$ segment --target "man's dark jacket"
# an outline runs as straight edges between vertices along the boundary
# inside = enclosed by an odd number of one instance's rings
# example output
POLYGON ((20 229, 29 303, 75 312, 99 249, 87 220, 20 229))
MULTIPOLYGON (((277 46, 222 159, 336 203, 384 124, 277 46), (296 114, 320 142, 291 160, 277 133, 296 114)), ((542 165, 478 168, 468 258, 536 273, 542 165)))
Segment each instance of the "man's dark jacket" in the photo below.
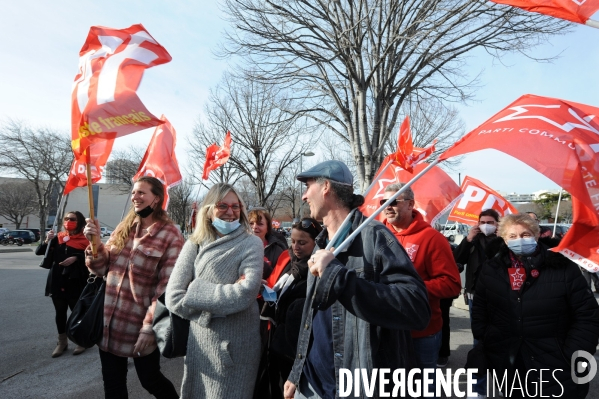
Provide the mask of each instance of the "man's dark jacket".
MULTIPOLYGON (((563 388, 563 398, 584 398, 589 388, 588 384, 576 385, 571 378, 570 362, 572 354, 579 349, 591 354, 595 353, 599 335, 599 307, 578 267, 562 255, 550 251, 541 243, 534 255, 522 257, 527 273, 525 282, 520 290, 512 291, 507 268, 511 266, 509 251, 503 240, 499 238, 488 244, 487 253, 489 259, 480 270, 474 297, 472 328, 474 338, 482 340, 489 368, 495 370, 496 375, 503 376, 503 371, 518 368, 523 385, 527 370, 551 369, 543 374, 543 395, 559 395, 563 388), (553 375, 550 373, 558 369, 563 369, 553 375)), ((533 387, 529 387, 531 396, 533 387)))
POLYGON ((485 249, 488 243, 498 237, 494 234, 487 236, 482 233, 478 233, 470 243, 465 236, 453 253, 456 263, 466 265, 466 279, 464 287, 467 293, 474 293, 476 282, 480 267, 486 261, 487 257, 485 253, 485 249))
MULTIPOLYGON (((303 311, 296 358, 289 380, 298 387, 310 341, 314 311, 332 308, 332 321, 334 362, 338 397, 339 387, 339 368, 366 369, 370 375, 373 368, 408 369, 418 366, 409 331, 424 329, 430 320, 430 312, 426 288, 405 251, 391 232, 379 221, 371 221, 353 241, 348 248, 327 266, 321 278, 308 274, 308 289, 303 311)), ((350 234, 366 219, 359 211, 354 210, 350 234)), ((326 229, 317 237, 315 250, 326 247, 327 230, 326 229)), ((393 387, 392 383, 386 386, 389 393, 393 387)), ((379 390, 377 386, 374 392, 377 399, 379 390)), ((365 398, 363 386, 359 393, 365 398)))

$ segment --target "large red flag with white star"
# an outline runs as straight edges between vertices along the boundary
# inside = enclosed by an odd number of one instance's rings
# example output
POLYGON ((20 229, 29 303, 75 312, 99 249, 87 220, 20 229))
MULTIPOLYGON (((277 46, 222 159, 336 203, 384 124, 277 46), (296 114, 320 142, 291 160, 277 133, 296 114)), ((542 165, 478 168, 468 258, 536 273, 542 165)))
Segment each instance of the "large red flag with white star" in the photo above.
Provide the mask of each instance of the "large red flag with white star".
POLYGON ((599 217, 599 138, 599 123, 597 119, 599 108, 579 103, 553 98, 530 95, 524 95, 462 138, 440 156, 441 160, 479 150, 492 148, 517 158, 553 181, 559 186, 570 193, 577 203, 578 211, 574 213, 574 224, 579 227, 570 229, 557 250, 563 252, 569 249, 581 256, 572 256, 579 264, 586 268, 590 261, 594 266, 599 267, 599 230, 594 228, 589 213, 599 217), (584 250, 578 246, 576 251, 569 246, 583 241, 583 237, 590 246, 584 250))

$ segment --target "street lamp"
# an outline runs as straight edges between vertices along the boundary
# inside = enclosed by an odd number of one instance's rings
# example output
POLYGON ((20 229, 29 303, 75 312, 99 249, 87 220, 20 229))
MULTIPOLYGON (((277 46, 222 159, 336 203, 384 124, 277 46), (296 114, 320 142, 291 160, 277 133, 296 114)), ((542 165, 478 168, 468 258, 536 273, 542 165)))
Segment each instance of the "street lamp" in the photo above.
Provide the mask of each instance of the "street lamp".
MULTIPOLYGON (((313 152, 309 151, 305 152, 300 154, 300 174, 303 170, 302 163, 303 157, 310 157, 315 155, 313 152)), ((302 189, 301 185, 302 185, 301 181, 300 180, 299 185, 300 205, 298 213, 299 218, 301 219, 302 214, 301 213, 303 202, 301 199, 302 189)))

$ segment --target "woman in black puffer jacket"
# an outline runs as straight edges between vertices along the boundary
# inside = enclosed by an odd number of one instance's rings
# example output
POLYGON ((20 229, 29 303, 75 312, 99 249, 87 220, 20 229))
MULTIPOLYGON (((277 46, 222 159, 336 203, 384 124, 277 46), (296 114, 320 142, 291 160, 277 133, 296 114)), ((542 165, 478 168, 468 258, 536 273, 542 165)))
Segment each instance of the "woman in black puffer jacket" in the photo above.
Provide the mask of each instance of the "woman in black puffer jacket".
MULTIPOLYGON (((487 247, 488 260, 484 264, 478 278, 476 292, 474 298, 472 328, 474 338, 479 339, 488 364, 489 372, 493 370, 500 381, 507 372, 507 388, 511 388, 517 372, 525 391, 515 390, 506 392, 504 384, 503 392, 508 397, 540 397, 539 384, 542 379, 542 395, 555 396, 572 399, 585 398, 589 389, 589 384, 576 385, 572 380, 570 363, 573 353, 580 350, 595 354, 599 333, 599 307, 577 265, 560 254, 549 251, 543 244, 537 243, 540 228, 527 214, 507 215, 501 220, 498 238, 487 247), (550 369, 540 374, 541 369, 550 369)), ((517 379, 515 385, 519 386, 517 379)))
POLYGON ((271 274, 267 280, 267 285, 277 293, 277 301, 264 303, 261 313, 261 320, 270 322, 265 357, 262 362, 257 384, 260 388, 253 397, 263 399, 282 399, 284 385, 288 378, 295 358, 303 308, 306 296, 307 278, 309 267, 307 263, 314 250, 316 237, 322 232, 322 228, 316 220, 311 218, 305 218, 292 226, 291 235, 291 250, 281 253, 271 274))

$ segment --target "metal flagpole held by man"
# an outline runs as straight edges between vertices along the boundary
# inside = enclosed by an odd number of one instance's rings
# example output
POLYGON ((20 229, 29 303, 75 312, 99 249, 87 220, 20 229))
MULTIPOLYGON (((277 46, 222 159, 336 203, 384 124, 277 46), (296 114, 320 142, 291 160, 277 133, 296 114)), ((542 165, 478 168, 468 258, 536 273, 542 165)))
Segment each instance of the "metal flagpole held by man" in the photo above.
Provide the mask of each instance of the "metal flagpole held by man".
POLYGON ((554 223, 552 237, 555 237, 556 235, 556 229, 557 225, 558 217, 561 201, 562 195, 562 191, 564 191, 560 188, 558 199, 554 223))
MULTIPOLYGON (((427 172, 439 163, 438 159, 429 164, 428 166, 415 176, 408 182, 398 191, 392 196, 382 205, 370 216, 350 235, 334 250, 333 254, 336 256, 344 250, 362 230, 369 223, 373 220, 396 199, 404 192, 417 180, 421 177, 427 172)), ((330 243, 334 242, 336 240, 332 239, 330 243)), ((331 249, 328 244, 327 249, 331 249)), ((344 227, 342 226, 340 230, 344 227)))

